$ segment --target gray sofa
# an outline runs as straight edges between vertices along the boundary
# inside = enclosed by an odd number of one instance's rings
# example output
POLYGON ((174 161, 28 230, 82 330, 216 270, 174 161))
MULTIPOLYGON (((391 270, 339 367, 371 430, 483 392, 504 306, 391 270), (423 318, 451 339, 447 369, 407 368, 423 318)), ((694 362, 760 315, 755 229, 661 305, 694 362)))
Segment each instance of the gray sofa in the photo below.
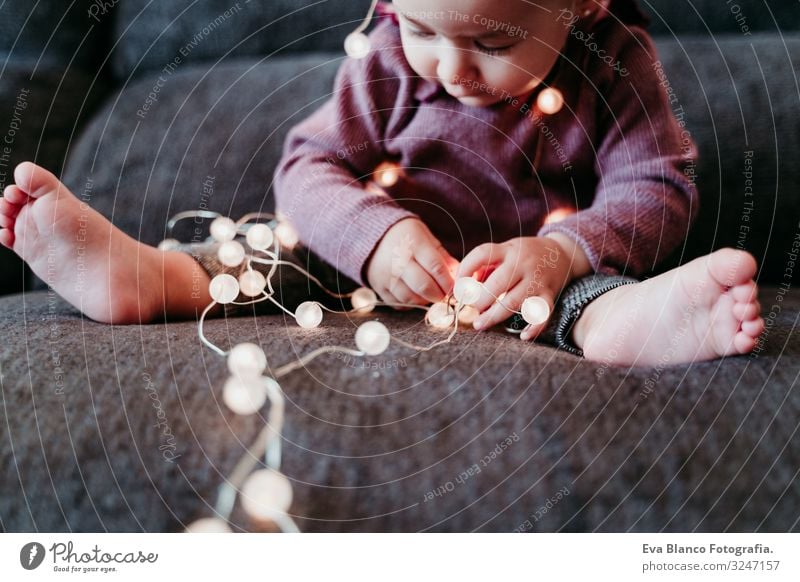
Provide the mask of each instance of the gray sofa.
MULTIPOLYGON (((800 302, 787 266, 793 242, 800 233, 797 209, 800 186, 800 9, 796 2, 689 0, 642 1, 684 119, 702 153, 697 176, 703 204, 695 230, 663 269, 723 246, 747 248, 757 256, 767 329, 758 353, 690 366, 623 369, 596 364, 495 331, 459 334, 452 344, 417 356, 399 346, 365 361, 325 356, 281 381, 287 400, 283 468, 295 489, 292 513, 304 531, 800 531, 799 340, 796 331, 800 302), (753 179, 755 197, 746 196, 746 179, 753 179)), ((164 237, 167 218, 180 211, 206 208, 233 216, 272 208, 271 178, 287 130, 329 94, 345 37, 365 12, 366 0, 304 0, 171 2, 142 0, 47 2, 0 5, 0 41, 6 59, 0 73, 0 133, 13 130, 9 156, 0 172, 27 158, 60 172, 69 187, 128 233, 152 245, 164 237)), ((226 362, 200 345, 194 321, 115 327, 90 322, 28 275, 11 253, 2 252, 0 380, 3 425, 0 438, 0 528, 5 531, 178 531, 195 518, 211 516, 217 488, 265 422, 265 415, 237 418, 220 402, 226 362)), ((329 316, 320 330, 304 331, 280 315, 211 320, 206 333, 223 347, 249 340, 263 345, 274 368, 326 343, 352 347, 356 320, 329 316)), ((428 343, 437 336, 424 327, 417 312, 378 312, 374 315, 409 341, 428 343)), ((237 511, 236 528, 250 527, 237 511)))

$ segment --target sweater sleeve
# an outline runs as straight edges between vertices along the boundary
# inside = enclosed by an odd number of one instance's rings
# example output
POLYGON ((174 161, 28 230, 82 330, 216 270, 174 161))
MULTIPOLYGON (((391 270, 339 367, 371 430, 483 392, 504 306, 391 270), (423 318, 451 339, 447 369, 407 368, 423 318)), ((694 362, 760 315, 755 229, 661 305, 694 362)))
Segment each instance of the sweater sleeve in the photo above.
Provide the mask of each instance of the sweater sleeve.
POLYGON ((538 232, 540 236, 553 232, 560 232, 574 239, 583 249, 596 272, 607 274, 625 273, 636 276, 651 270, 685 239, 699 208, 694 180, 696 148, 682 121, 675 118, 665 87, 667 83, 650 37, 641 28, 619 26, 607 39, 609 55, 615 53, 628 72, 625 76, 616 73, 594 54, 587 55, 595 70, 593 81, 597 89, 598 133, 595 169, 599 183, 592 204, 560 222, 546 225, 538 232))
POLYGON ((386 157, 383 146, 386 132, 404 112, 411 111, 408 102, 413 94, 413 79, 399 71, 400 42, 392 36, 387 24, 378 28, 370 35, 372 50, 363 60, 347 59, 338 72, 332 97, 316 112, 291 130, 275 178, 276 207, 282 218, 289 221, 298 233, 299 239, 319 256, 355 281, 365 286, 367 261, 387 230, 401 219, 417 216, 380 191, 365 188, 365 182, 386 157))

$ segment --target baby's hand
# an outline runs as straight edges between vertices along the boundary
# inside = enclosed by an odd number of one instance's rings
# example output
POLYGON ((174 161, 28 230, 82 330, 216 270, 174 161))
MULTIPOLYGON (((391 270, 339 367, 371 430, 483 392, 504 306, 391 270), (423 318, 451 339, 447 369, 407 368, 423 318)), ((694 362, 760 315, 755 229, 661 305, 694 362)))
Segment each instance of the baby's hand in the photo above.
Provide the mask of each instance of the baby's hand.
POLYGON ((449 254, 421 220, 414 218, 408 218, 399 221, 389 229, 379 243, 367 267, 367 281, 372 288, 386 303, 400 303, 424 305, 442 300, 451 290, 454 283, 453 274, 459 263, 449 254))
MULTIPOLYGON (((522 237, 513 239, 501 244, 483 244, 473 249, 462 261, 456 277, 472 277, 477 271, 481 280, 486 272, 490 273, 484 284, 486 290, 474 306, 481 314, 474 323, 475 329, 485 329, 500 323, 510 317, 515 311, 519 311, 524 300, 530 296, 542 297, 548 304, 552 314, 555 299, 572 277, 571 258, 559 243, 548 237, 522 237), (506 293, 500 303, 494 298, 506 293)), ((528 326, 523 332, 522 339, 527 340, 537 336, 547 326, 545 322, 535 326, 528 326)))

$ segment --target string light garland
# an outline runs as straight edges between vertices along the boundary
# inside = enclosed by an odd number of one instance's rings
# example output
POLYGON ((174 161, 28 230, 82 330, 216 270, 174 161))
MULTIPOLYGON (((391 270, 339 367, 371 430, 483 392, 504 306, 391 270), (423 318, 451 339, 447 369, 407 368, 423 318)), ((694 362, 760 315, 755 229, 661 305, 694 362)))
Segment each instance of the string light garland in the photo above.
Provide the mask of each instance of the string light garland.
POLYGON ((371 49, 371 44, 369 38, 364 32, 369 25, 378 3, 378 0, 373 0, 370 7, 367 15, 358 28, 347 36, 344 43, 344 48, 347 55, 352 58, 357 59, 361 59, 367 56, 371 49))
MULTIPOLYGON (((318 279, 298 265, 280 258, 282 239, 278 234, 284 224, 283 232, 295 232, 291 226, 269 214, 257 213, 248 215, 236 222, 215 213, 203 212, 185 212, 168 222, 168 235, 179 220, 199 217, 212 218, 210 240, 229 250, 219 253, 232 268, 241 270, 238 278, 228 273, 219 274, 210 281, 209 292, 213 301, 201 314, 198 329, 199 338, 204 345, 226 359, 230 375, 223 388, 222 401, 232 412, 242 416, 256 414, 269 403, 267 423, 254 442, 242 456, 228 479, 221 485, 215 509, 216 517, 199 519, 186 527, 186 533, 223 533, 232 531, 229 522, 237 497, 241 499, 241 507, 255 524, 276 526, 282 532, 300 531, 289 513, 293 495, 290 481, 281 471, 281 441, 285 402, 278 380, 325 354, 342 353, 357 357, 374 356, 384 353, 392 342, 422 353, 451 341, 460 325, 471 325, 479 313, 472 305, 488 290, 476 278, 464 277, 457 279, 452 296, 429 306, 381 302, 373 290, 361 287, 349 294, 338 294, 327 289, 318 279), (267 375, 268 356, 260 346, 247 342, 238 344, 226 352, 205 337, 204 324, 208 313, 217 305, 251 305, 268 300, 294 318, 300 328, 315 329, 321 325, 324 312, 366 316, 378 306, 418 308, 426 311, 425 320, 432 329, 449 330, 448 336, 427 346, 414 345, 394 336, 384 324, 376 320, 367 321, 358 326, 354 337, 355 349, 338 346, 321 347, 292 362, 274 370, 271 377, 267 375), (275 300, 272 278, 279 266, 291 267, 301 272, 330 296, 351 301, 352 310, 334 311, 315 301, 302 302, 293 313, 275 300), (271 267, 266 275, 254 265, 271 267), (237 302, 241 294, 250 301, 237 302), (252 220, 269 220, 266 224, 252 220)), ((518 313, 529 323, 535 325, 546 321, 549 311, 547 302, 537 296, 526 299, 518 313)), ((181 246, 177 239, 169 237, 159 247, 171 250, 181 246)))

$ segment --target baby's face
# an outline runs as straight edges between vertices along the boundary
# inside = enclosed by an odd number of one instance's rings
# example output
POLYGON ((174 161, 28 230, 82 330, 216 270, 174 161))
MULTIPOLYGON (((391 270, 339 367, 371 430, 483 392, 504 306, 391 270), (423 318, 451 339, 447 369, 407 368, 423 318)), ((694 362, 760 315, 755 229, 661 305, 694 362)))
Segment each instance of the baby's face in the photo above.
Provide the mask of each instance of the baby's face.
POLYGON ((464 104, 472 106, 488 106, 509 98, 522 96, 534 89, 551 70, 567 39, 568 28, 558 21, 559 11, 574 8, 575 0, 393 0, 398 15, 404 52, 410 65, 419 76, 437 81, 454 97, 464 104))

